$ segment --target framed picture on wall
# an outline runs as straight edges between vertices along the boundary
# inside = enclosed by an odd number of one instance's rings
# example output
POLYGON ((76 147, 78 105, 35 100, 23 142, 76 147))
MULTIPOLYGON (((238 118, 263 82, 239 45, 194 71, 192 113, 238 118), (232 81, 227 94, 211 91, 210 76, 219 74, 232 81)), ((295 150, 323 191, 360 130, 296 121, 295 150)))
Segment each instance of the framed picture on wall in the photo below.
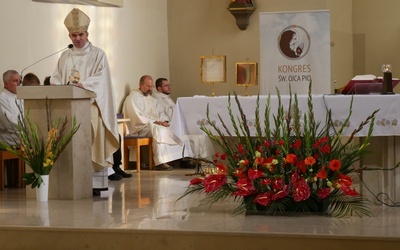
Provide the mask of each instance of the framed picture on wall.
POLYGON ((236 84, 239 85, 257 85, 258 83, 258 64, 255 62, 240 62, 236 63, 236 84))
POLYGON ((200 57, 201 63, 200 69, 201 73, 200 72, 201 82, 204 83, 219 83, 226 82, 226 56, 222 55, 224 56, 202 56, 200 57))

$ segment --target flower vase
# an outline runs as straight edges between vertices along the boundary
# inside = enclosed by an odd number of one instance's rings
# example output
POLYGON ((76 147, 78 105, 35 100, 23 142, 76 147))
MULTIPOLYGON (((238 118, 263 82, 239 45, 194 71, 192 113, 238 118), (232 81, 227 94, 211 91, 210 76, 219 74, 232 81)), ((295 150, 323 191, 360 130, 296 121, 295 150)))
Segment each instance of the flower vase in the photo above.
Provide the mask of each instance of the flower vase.
POLYGON ((48 201, 49 182, 49 175, 41 175, 41 177, 43 181, 40 185, 40 187, 37 187, 36 190, 36 197, 37 201, 41 202, 48 201))

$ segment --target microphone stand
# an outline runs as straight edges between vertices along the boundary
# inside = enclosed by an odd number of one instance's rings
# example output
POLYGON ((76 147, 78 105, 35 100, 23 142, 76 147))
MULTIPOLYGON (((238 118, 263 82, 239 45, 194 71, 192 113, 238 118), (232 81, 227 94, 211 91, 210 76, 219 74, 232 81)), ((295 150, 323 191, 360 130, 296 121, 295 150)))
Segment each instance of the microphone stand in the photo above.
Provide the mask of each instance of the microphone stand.
POLYGON ((36 64, 52 56, 68 49, 71 49, 73 46, 73 44, 70 44, 65 48, 49 55, 37 61, 26 67, 22 70, 20 75, 21 79, 20 80, 20 85, 22 82, 23 76, 23 72, 27 69, 36 64))

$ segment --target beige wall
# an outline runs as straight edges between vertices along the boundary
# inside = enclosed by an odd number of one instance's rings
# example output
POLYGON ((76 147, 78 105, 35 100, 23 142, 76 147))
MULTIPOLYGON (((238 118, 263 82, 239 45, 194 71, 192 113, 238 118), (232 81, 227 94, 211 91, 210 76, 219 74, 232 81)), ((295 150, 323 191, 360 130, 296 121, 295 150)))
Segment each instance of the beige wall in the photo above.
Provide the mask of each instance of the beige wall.
MULTIPOLYGON (((211 95, 211 86, 200 83, 200 56, 215 54, 227 56, 227 83, 215 84, 215 91, 217 95, 225 95, 233 90, 244 95, 244 88, 235 86, 235 63, 246 60, 259 62, 259 12, 268 12, 296 11, 311 10, 330 10, 331 22, 331 41, 335 42, 331 50, 331 89, 342 87, 356 74, 370 74, 381 75, 380 68, 382 63, 392 63, 394 78, 400 74, 400 64, 396 49, 400 34, 399 30, 400 20, 395 21, 396 12, 400 7, 400 0, 294 0, 254 0, 257 9, 250 19, 250 24, 246 31, 241 31, 236 27, 234 17, 226 10, 230 0, 208 0, 196 1, 168 0, 168 21, 170 74, 173 85, 173 96, 211 95)), ((249 94, 257 94, 260 87, 249 87, 249 94)))

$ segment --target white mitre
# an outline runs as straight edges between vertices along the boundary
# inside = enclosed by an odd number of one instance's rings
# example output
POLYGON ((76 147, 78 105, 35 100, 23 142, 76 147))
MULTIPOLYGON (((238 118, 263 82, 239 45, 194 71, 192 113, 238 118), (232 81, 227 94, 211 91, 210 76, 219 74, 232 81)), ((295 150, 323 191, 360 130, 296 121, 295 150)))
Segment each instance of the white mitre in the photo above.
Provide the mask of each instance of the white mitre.
POLYGON ((76 8, 74 8, 66 17, 64 21, 64 23, 69 32, 69 33, 80 32, 88 31, 88 28, 90 23, 90 19, 85 13, 80 10, 76 8))

